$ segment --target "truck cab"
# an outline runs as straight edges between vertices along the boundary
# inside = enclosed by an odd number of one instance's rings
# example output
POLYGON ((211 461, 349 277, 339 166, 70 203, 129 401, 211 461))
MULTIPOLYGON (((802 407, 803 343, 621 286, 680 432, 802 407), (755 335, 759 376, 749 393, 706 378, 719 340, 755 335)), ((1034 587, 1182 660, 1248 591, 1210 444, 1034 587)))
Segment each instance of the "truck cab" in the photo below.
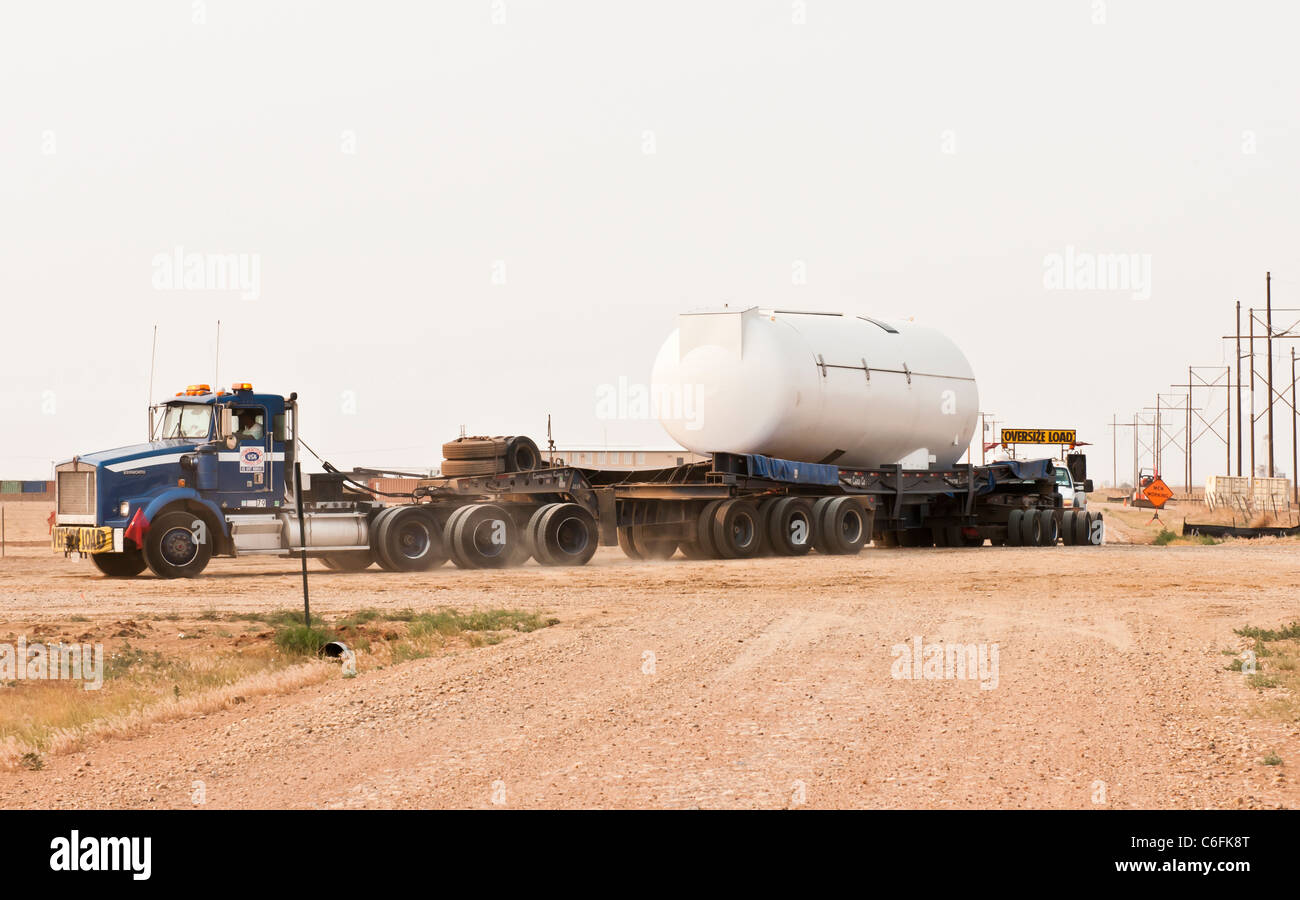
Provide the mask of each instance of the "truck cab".
POLYGON ((249 383, 235 383, 230 390, 213 392, 207 384, 193 385, 150 410, 148 442, 76 456, 56 466, 56 514, 52 540, 54 549, 90 555, 97 567, 107 575, 136 575, 147 566, 160 575, 171 577, 199 572, 212 554, 233 551, 232 528, 246 515, 277 510, 286 502, 286 469, 293 464, 292 418, 295 406, 293 398, 255 392, 249 383))

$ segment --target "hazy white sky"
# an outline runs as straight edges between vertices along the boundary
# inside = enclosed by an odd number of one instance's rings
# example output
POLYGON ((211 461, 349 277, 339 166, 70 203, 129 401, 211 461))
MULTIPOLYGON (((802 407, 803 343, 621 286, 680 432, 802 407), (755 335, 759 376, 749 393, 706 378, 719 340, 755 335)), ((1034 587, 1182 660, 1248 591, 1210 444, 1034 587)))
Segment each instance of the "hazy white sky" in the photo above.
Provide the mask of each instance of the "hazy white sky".
MULTIPOLYGON (((1074 427, 1098 445, 1089 456, 1095 477, 1110 478, 1110 415, 1127 419, 1195 365, 1223 365, 1234 297, 1262 306, 1265 269, 1273 269, 1275 304, 1300 308, 1297 13, 1295 5, 1071 0, 1005 3, 729 2, 204 3, 7 3, 0 15, 0 393, 4 424, 0 477, 49 477, 51 460, 143 439, 153 325, 159 329, 155 400, 213 376, 215 320, 224 322, 219 379, 301 396, 305 439, 339 465, 432 466, 463 423, 471 432, 544 434, 548 411, 562 445, 667 446, 657 423, 599 420, 595 403, 600 384, 647 381, 655 353, 681 310, 720 301, 912 318, 948 331, 974 364, 984 408, 1015 427, 1074 427), (1044 260, 1072 254, 1133 254, 1149 262, 1150 283, 1123 290, 1048 290, 1044 260), (236 290, 161 290, 158 257, 182 253, 243 254, 259 275, 253 299, 236 290)), ((1222 444, 1199 443, 1197 477, 1223 468, 1222 444)), ((1290 414, 1279 409, 1279 464, 1290 467, 1290 414)), ((1131 467, 1131 437, 1121 432, 1120 477, 1131 467)), ((1170 453, 1165 470, 1181 485, 1181 457, 1170 453)))

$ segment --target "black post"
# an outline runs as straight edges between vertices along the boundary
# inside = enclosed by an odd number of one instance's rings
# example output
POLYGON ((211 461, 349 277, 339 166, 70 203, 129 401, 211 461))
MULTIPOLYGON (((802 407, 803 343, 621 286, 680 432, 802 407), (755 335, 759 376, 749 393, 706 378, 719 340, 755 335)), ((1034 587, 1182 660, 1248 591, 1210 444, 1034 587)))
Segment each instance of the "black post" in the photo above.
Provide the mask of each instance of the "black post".
POLYGON ((310 628, 311 622, 308 583, 307 558, 305 553, 306 543, 306 529, 304 516, 301 466, 299 461, 294 462, 294 484, 296 499, 296 505, 299 528, 299 543, 302 548, 300 552, 302 571, 302 581, 304 605, 304 621, 306 626, 310 628))

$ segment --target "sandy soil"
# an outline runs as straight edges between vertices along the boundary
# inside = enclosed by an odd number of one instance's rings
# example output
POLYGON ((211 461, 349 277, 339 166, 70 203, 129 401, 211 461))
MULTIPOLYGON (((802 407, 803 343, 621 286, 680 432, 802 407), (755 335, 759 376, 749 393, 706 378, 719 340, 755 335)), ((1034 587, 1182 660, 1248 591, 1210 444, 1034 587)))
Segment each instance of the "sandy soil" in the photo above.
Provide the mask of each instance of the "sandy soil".
MULTIPOLYGON (((1291 769, 1300 764, 1300 725, 1256 714, 1260 695, 1226 667, 1223 650, 1244 647, 1232 628, 1300 620, 1300 543, 1270 540, 1211 546, 866 550, 858 557, 638 564, 606 549, 585 569, 464 572, 448 567, 420 575, 334 574, 312 565, 313 610, 338 615, 361 608, 516 607, 553 614, 561 623, 490 646, 453 652, 249 701, 216 714, 155 726, 149 734, 50 759, 44 770, 0 773, 0 805, 14 807, 189 807, 201 781, 207 806, 219 807, 957 807, 1295 807, 1300 797, 1291 769), (998 645, 998 686, 985 690, 975 681, 892 678, 893 646, 921 641, 998 645), (1269 752, 1284 758, 1280 767, 1260 764, 1269 752)), ((86 562, 53 556, 42 545, 12 547, 0 566, 0 633, 85 615, 96 623, 172 611, 267 611, 301 603, 298 569, 290 560, 218 560, 196 581, 105 580, 86 562)))

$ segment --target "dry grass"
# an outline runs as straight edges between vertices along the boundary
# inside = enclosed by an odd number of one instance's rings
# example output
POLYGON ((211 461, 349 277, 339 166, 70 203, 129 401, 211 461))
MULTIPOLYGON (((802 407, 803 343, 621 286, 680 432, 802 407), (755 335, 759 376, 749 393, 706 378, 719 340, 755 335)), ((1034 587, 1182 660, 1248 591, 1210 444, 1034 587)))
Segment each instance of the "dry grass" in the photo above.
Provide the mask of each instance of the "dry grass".
MULTIPOLYGON (((1257 668, 1255 673, 1246 675, 1248 683, 1260 692, 1261 698, 1256 713, 1291 723, 1300 722, 1300 621, 1276 628, 1260 628, 1248 626, 1236 630, 1237 634, 1250 642, 1243 650, 1254 651, 1257 668)), ((1243 666, 1240 653, 1229 667, 1239 672, 1243 666)))
MULTIPOLYGON (((159 617, 169 623, 166 634, 134 621, 114 623, 105 630, 126 626, 113 636, 131 635, 104 658, 102 688, 85 691, 82 681, 24 680, 0 684, 0 770, 41 769, 46 756, 73 752, 104 738, 127 738, 146 733, 152 725, 219 711, 258 696, 288 692, 326 679, 336 669, 316 657, 326 641, 342 640, 355 651, 358 672, 452 651, 495 644, 511 634, 537 630, 557 623, 536 613, 502 609, 464 612, 443 608, 424 612, 363 610, 327 623, 314 617, 311 628, 302 624, 300 612, 282 611, 265 614, 223 614, 208 609, 191 622, 172 625, 180 616, 159 617), (258 623, 256 627, 237 636, 216 623, 258 623)), ((46 640, 57 627, 44 624, 28 643, 46 640)))

